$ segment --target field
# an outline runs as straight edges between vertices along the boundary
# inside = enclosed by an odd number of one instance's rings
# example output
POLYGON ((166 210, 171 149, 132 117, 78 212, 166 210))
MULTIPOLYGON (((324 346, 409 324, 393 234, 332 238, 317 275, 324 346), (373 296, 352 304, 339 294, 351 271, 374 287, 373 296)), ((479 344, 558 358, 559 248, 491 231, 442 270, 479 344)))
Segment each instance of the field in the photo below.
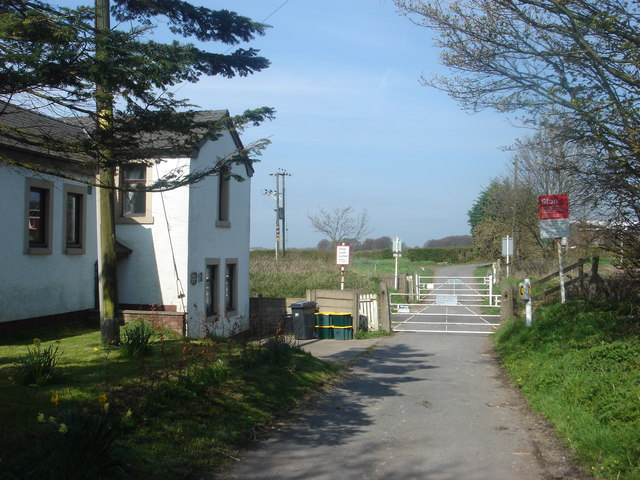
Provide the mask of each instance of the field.
MULTIPOLYGON (((308 289, 340 289, 340 268, 335 263, 335 252, 327 250, 288 250, 285 256, 276 260, 273 251, 262 250, 251 252, 250 282, 251 286, 251 296, 262 295, 266 297, 304 297, 308 289)), ((377 274, 394 273, 395 263, 394 258, 378 258, 370 252, 352 254, 351 264, 345 267, 345 288, 362 290, 367 293, 379 293, 380 281, 377 274)), ((430 262, 412 262, 405 258, 400 258, 398 264, 398 272, 411 274, 422 267, 432 265, 430 262)))

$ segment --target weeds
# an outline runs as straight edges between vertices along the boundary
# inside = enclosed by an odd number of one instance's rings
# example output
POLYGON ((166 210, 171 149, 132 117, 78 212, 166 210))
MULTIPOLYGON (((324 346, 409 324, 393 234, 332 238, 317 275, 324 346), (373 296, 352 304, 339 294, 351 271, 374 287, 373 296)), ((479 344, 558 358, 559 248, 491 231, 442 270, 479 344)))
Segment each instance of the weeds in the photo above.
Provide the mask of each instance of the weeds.
POLYGON ((121 340, 122 346, 128 357, 143 357, 149 355, 152 350, 151 344, 155 337, 155 331, 153 326, 148 322, 138 319, 126 324, 121 330, 121 340))
POLYGON ((16 378, 23 385, 39 386, 54 382, 57 378, 56 366, 62 354, 59 350, 59 340, 55 344, 50 344, 47 348, 42 348, 40 339, 34 337, 32 346, 27 348, 28 354, 18 360, 16 378))
MULTIPOLYGON (((78 407, 72 407, 56 417, 50 417, 43 422, 46 429, 45 436, 47 440, 42 447, 31 475, 54 480, 108 479, 125 477, 127 452, 116 442, 122 435, 123 426, 121 418, 106 407, 95 413, 78 407)), ((38 420, 45 420, 41 416, 38 420)))

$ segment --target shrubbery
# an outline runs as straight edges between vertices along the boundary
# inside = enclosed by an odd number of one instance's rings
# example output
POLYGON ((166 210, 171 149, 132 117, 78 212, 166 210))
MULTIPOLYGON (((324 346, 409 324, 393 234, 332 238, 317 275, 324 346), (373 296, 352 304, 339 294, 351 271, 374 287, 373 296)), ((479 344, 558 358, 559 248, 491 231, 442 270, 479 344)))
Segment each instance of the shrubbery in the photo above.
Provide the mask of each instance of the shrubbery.
POLYGON ((432 262, 461 263, 465 263, 473 259, 473 252, 472 247, 452 247, 448 248, 417 248, 407 249, 406 255, 411 262, 432 262))

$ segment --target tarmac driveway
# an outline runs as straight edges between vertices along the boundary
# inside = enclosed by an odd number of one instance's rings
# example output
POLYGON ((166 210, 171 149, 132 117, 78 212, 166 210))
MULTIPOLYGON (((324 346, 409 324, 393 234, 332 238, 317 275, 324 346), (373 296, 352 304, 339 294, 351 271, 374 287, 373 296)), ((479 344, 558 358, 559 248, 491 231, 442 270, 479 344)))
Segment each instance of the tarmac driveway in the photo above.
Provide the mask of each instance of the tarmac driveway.
MULTIPOLYGON (((217 478, 253 480, 268 479, 299 480, 370 479, 415 480, 518 480, 583 478, 546 424, 528 410, 517 391, 506 380, 492 352, 489 337, 476 335, 418 334, 396 334, 379 341, 374 348, 356 358, 352 365, 352 374, 336 388, 309 403, 302 414, 287 426, 257 444, 217 478)), ((358 344, 356 340, 346 342, 323 340, 312 345, 320 353, 324 341, 328 352, 336 346, 345 349, 358 344)))

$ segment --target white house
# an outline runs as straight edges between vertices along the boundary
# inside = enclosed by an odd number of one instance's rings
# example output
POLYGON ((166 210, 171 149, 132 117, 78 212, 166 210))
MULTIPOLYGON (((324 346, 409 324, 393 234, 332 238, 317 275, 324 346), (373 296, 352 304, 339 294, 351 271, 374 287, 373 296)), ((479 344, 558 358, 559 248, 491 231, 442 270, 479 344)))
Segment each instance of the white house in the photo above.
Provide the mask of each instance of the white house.
MULTIPOLYGON (((151 311, 156 316, 165 314, 184 322, 186 334, 194 339, 209 333, 228 335, 247 329, 249 322, 249 243, 251 163, 233 164, 232 173, 245 180, 241 182, 223 175, 209 176, 197 183, 165 192, 118 192, 118 209, 116 213, 116 234, 119 254, 118 273, 120 307, 131 319, 151 311)), ((5 222, 0 241, 7 255, 0 269, 0 332, 9 325, 46 325, 49 318, 80 317, 95 309, 97 302, 97 249, 96 190, 81 183, 4 166, 0 161, 0 211, 5 222)), ((172 156, 152 166, 134 165, 123 168, 117 177, 121 185, 148 184, 179 166, 187 172, 205 170, 243 146, 235 131, 226 130, 215 140, 205 139, 190 152, 173 152, 172 156)), ((8 139, 0 132, 0 154, 8 158, 12 155, 33 157, 44 163, 58 162, 65 168, 77 168, 77 158, 58 158, 51 152, 44 152, 8 139)), ((77 127, 39 114, 13 109, 15 121, 67 135, 79 133, 77 127)), ((201 119, 214 120, 229 114, 225 111, 200 112, 201 119)), ((14 120, 3 111, 0 122, 5 125, 14 120)), ((84 171, 85 178, 91 179, 94 172, 84 171)))
POLYGON ((96 308, 96 195, 94 189, 81 182, 50 175, 40 174, 30 170, 8 166, 7 161, 28 162, 35 166, 58 169, 63 175, 91 180, 94 172, 82 167, 82 157, 38 148, 16 140, 11 133, 17 130, 38 133, 55 131, 65 136, 76 136, 83 133, 77 128, 58 120, 3 104, 0 118, 6 129, 0 130, 0 154, 4 159, 0 164, 0 217, 4 226, 0 230, 0 242, 3 252, 0 268, 0 334, 13 331, 18 327, 23 329, 49 325, 64 319, 86 318, 96 308))
MULTIPOLYGON (((186 332, 189 337, 197 338, 209 333, 227 335, 245 330, 249 324, 249 256, 250 192, 253 169, 249 162, 233 165, 232 173, 242 178, 243 182, 220 175, 208 177, 197 183, 166 192, 146 193, 130 192, 121 196, 116 224, 116 235, 120 243, 131 250, 130 254, 118 263, 119 299, 122 308, 152 311, 174 311, 186 314, 186 332)), ((204 140, 194 150, 147 168, 135 166, 121 176, 121 182, 152 181, 178 166, 190 171, 205 170, 243 146, 236 132, 226 130, 215 140, 204 140)), ((212 120, 228 115, 227 111, 200 112, 212 120)))

